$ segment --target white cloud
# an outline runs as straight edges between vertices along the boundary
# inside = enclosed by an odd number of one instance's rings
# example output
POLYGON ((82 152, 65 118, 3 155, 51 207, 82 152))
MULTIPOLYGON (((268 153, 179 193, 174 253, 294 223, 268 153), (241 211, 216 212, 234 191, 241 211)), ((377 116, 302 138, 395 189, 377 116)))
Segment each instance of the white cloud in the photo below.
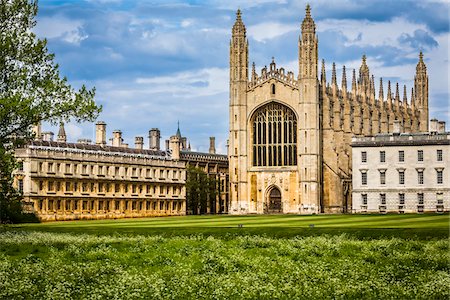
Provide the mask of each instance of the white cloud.
MULTIPOLYGON (((366 20, 331 19, 327 19, 317 22, 317 28, 321 31, 337 31, 343 33, 349 40, 344 46, 380 46, 385 45, 397 47, 400 47, 398 39, 402 34, 407 34, 414 35, 414 31, 418 29, 427 30, 425 25, 413 23, 403 18, 395 18, 388 22, 374 22, 366 20)), ((401 45, 402 49, 406 45, 401 45)))
POLYGON ((169 76, 164 76, 145 78, 137 78, 135 82, 139 84, 142 87, 146 87, 150 93, 168 93, 184 97, 197 96, 203 96, 212 95, 229 91, 228 90, 228 80, 229 73, 228 69, 212 68, 204 69, 178 73, 173 74, 169 76))
POLYGON ((275 22, 265 22, 254 25, 248 27, 248 35, 257 41, 264 42, 268 40, 292 31, 299 30, 295 24, 286 24, 275 22))
POLYGON ((40 19, 35 29, 35 33, 40 37, 49 38, 47 39, 57 38, 76 45, 79 45, 81 41, 85 40, 89 35, 82 33, 83 22, 79 20, 73 20, 60 16, 56 16, 48 18, 45 17, 40 19))

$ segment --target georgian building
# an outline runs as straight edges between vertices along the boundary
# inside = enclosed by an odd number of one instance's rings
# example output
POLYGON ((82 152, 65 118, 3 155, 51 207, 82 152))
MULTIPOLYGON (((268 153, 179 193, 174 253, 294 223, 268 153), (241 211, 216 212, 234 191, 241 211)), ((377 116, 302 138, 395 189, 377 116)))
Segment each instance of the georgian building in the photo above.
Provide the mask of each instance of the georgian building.
POLYGON ((114 131, 113 146, 106 145, 106 124, 100 121, 97 125, 97 144, 90 144, 88 140, 77 143, 67 143, 63 126, 60 127, 57 141, 35 140, 25 147, 17 150, 15 154, 21 166, 16 175, 17 186, 23 191, 25 209, 35 212, 42 221, 58 220, 91 219, 157 216, 185 215, 185 184, 186 174, 184 162, 173 159, 166 151, 142 149, 142 138, 136 138, 136 148, 130 148, 122 143, 121 131, 114 131))
POLYGON ((42 221, 88 219, 96 219, 186 215, 186 166, 191 165, 200 168, 217 181, 216 197, 207 200, 209 204, 205 213, 225 213, 228 208, 228 156, 215 153, 214 138, 210 141, 210 154, 191 151, 186 148, 186 138, 182 138, 179 128, 176 135, 170 138, 170 143, 164 151, 160 149, 160 131, 154 128, 149 131, 149 149, 144 149, 144 137, 136 137, 134 148, 123 142, 121 130, 115 130, 108 146, 106 142, 106 123, 97 121, 95 145, 87 139, 80 140, 76 143, 68 143, 63 123, 60 126, 56 141, 52 141, 54 134, 50 132, 40 133, 40 125, 34 129, 38 138, 22 148, 16 150, 16 157, 20 166, 15 175, 16 185, 23 194, 23 201, 25 210, 36 213, 42 221))
POLYGON ((298 47, 298 75, 277 66, 274 60, 258 74, 254 63, 249 73, 249 45, 241 13, 238 9, 230 43, 229 159, 230 193, 230 213, 237 214, 260 213, 294 213, 307 214, 324 212, 329 213, 347 212, 352 208, 352 161, 351 142, 353 136, 367 136, 392 132, 394 121, 399 120, 408 133, 428 131, 428 77, 422 53, 420 53, 415 75, 411 74, 414 84, 409 101, 405 85, 402 100, 398 84, 392 87, 389 81, 385 95, 381 78, 378 90, 375 86, 375 80, 363 55, 358 77, 353 69, 351 84, 348 88, 346 70, 344 65, 340 86, 337 81, 336 67, 333 62, 331 82, 327 81, 324 61, 322 61, 322 70, 319 79, 318 54, 318 39, 309 4, 306 8, 306 15, 301 25, 298 47))
POLYGON ((400 130, 391 134, 382 134, 371 137, 356 137, 352 139, 353 167, 353 204, 352 211, 358 213, 384 213, 391 212, 404 213, 427 212, 442 212, 450 210, 450 132, 445 132, 445 125, 442 121, 439 127, 435 125, 438 120, 431 120, 432 131, 428 133, 400 133, 400 130))

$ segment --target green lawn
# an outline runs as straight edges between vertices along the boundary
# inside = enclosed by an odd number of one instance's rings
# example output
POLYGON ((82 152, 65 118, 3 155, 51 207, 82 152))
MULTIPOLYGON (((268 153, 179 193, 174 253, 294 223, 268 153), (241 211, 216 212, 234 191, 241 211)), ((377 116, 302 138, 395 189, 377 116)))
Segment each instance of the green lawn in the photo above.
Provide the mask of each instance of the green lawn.
POLYGON ((41 223, 0 227, 0 299, 395 299, 450 299, 450 264, 449 215, 392 215, 246 216, 199 216, 41 223))
POLYGON ((142 234, 185 235, 202 233, 207 235, 248 234, 264 234, 277 237, 307 236, 322 234, 338 234, 347 233, 359 238, 368 237, 393 236, 400 237, 418 237, 422 238, 449 237, 449 224, 450 218, 449 214, 390 214, 388 215, 311 215, 307 216, 293 215, 257 215, 235 216, 224 215, 202 216, 168 217, 108 220, 66 221, 16 225, 12 228, 22 230, 81 233, 111 234, 115 233, 142 234))

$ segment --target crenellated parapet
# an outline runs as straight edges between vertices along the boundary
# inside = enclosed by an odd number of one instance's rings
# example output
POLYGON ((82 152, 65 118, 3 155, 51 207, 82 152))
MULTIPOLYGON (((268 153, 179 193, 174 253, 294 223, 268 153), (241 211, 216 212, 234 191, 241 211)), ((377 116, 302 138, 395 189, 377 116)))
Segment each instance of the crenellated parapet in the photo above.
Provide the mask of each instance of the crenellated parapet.
POLYGON ((261 85, 262 85, 266 82, 271 79, 275 79, 293 88, 298 88, 298 84, 293 72, 291 71, 286 72, 284 68, 282 67, 278 69, 273 57, 269 69, 267 69, 267 66, 261 69, 261 73, 258 75, 255 69, 255 65, 253 62, 252 68, 252 72, 251 79, 248 83, 248 88, 249 90, 261 85))

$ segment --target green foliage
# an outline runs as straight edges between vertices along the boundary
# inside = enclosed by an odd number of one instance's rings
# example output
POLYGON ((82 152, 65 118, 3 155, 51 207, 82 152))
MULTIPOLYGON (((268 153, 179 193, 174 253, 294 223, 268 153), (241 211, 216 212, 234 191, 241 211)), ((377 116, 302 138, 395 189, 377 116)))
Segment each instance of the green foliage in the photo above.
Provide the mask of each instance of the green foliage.
MULTIPOLYGON (((208 212, 208 208, 213 209, 215 208, 215 204, 217 192, 217 179, 208 176, 208 174, 201 169, 192 166, 188 166, 186 172, 187 170, 186 189, 186 197, 188 213, 196 215, 199 214, 204 214, 208 212)), ((211 213, 215 213, 212 210, 211 213)))
POLYGON ((8 165, 2 168, 2 189, 6 189, 1 192, 0 206, 4 208, 6 202, 11 203, 17 199, 12 189, 7 183, 11 183, 11 173, 13 169, 12 152, 17 148, 33 138, 32 126, 41 122, 45 121, 55 124, 61 120, 67 121, 72 119, 78 122, 85 120, 94 121, 101 109, 94 102, 95 89, 89 90, 83 85, 77 92, 68 84, 66 77, 61 78, 57 65, 53 60, 55 55, 48 53, 47 41, 38 39, 31 29, 36 25, 35 18, 38 10, 37 1, 29 0, 0 0, 0 141, 0 155, 6 155, 6 157, 0 157, 1 162, 8 165), (4 198, 6 194, 10 198, 4 198))
POLYGON ((450 293, 449 238, 429 241, 419 241, 397 238, 385 238, 366 241, 358 240, 346 235, 310 237, 275 238, 260 236, 236 236, 232 238, 220 238, 198 235, 187 237, 142 236, 45 233, 8 231, 0 234, 0 299, 216 299, 449 299, 450 293))

